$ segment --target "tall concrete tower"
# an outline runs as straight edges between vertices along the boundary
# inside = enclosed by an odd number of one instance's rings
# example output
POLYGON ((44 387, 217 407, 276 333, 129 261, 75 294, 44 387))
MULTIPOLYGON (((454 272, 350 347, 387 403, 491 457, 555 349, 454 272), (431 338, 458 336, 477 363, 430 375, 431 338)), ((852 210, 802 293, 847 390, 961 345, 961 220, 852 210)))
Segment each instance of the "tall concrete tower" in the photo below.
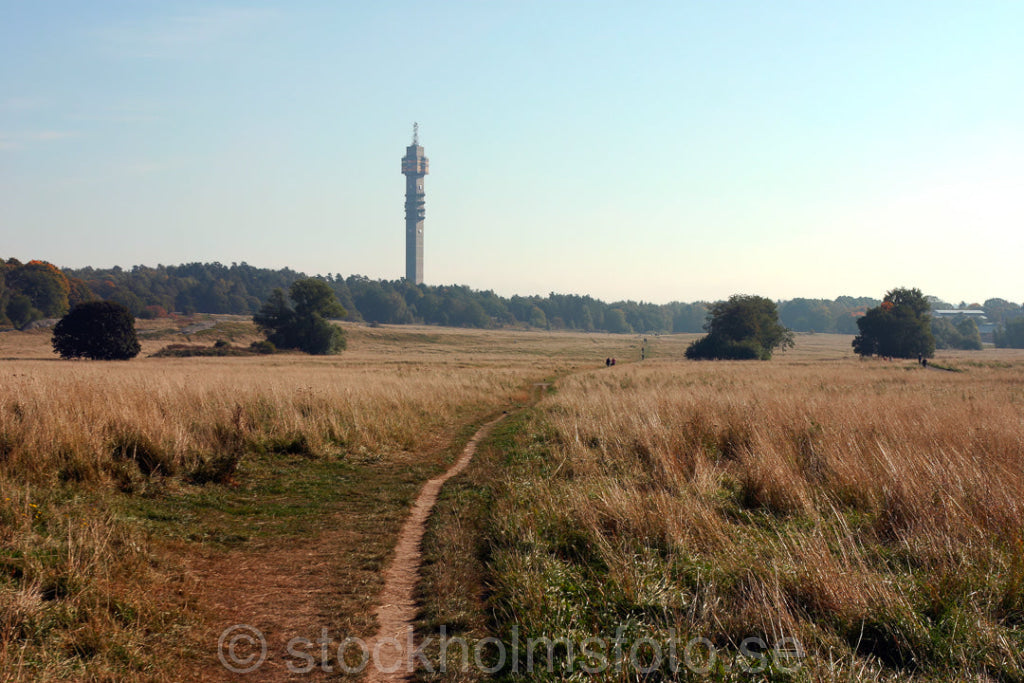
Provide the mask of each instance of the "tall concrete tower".
POLYGON ((428 172, 428 160, 424 155, 424 150, 418 140, 418 124, 414 124, 412 145, 407 148, 406 154, 402 159, 402 172, 406 177, 405 222, 406 228, 406 280, 417 285, 423 283, 423 232, 425 213, 424 177, 428 172))

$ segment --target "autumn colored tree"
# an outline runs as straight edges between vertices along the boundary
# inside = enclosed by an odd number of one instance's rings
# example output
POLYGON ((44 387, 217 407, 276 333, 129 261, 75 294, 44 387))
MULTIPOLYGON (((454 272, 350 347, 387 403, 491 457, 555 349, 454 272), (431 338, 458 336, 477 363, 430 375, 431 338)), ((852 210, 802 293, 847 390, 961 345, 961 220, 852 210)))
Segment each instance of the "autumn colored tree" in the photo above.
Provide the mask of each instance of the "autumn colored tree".
POLYGON ((47 262, 34 260, 9 272, 6 278, 8 286, 29 298, 33 306, 46 317, 60 317, 68 311, 70 286, 67 278, 59 269, 47 262))
POLYGON ((91 291, 86 283, 82 279, 71 277, 67 277, 67 281, 69 286, 68 303, 71 308, 81 303, 94 300, 98 297, 91 291))

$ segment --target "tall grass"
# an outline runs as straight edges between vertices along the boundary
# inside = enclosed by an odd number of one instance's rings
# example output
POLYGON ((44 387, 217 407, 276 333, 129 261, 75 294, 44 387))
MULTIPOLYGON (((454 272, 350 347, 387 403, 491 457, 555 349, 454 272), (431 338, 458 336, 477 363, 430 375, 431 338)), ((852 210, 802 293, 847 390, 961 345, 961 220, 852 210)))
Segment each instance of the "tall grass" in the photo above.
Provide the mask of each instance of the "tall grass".
MULTIPOLYGON (((378 569, 409 492, 441 462, 445 447, 471 423, 528 397, 531 384, 582 358, 607 354, 622 338, 553 337, 549 335, 351 328, 348 353, 332 359, 286 356, 251 358, 138 359, 127 363, 62 362, 51 360, 47 336, 7 333, 0 341, 6 360, 0 364, 0 638, 0 680, 176 680, 223 675, 215 656, 216 639, 197 644, 196 635, 211 629, 210 607, 186 556, 203 552, 187 533, 170 539, 165 519, 180 519, 175 529, 224 508, 240 519, 248 508, 272 520, 301 509, 343 525, 348 518, 332 513, 352 495, 352 515, 377 514, 382 523, 360 518, 359 525, 376 531, 372 553, 351 552, 360 582, 338 588, 372 604, 366 573, 378 569), (340 462, 326 474, 349 477, 380 470, 371 491, 359 491, 359 481, 341 486, 309 481, 302 463, 340 462), (269 482, 259 490, 273 490, 273 500, 238 499, 249 491, 247 478, 258 476, 269 482), (304 499, 312 490, 325 497, 315 505, 304 499), (175 505, 202 504, 180 514, 175 505)), ((167 341, 165 332, 159 330, 144 344, 150 353, 167 341)), ((365 532, 338 528, 351 545, 365 532)), ((260 523, 260 533, 278 533, 278 526, 260 523)), ((247 590, 241 576, 236 590, 247 590)))
POLYGON ((0 374, 6 392, 0 397, 0 467, 23 482, 124 480, 127 461, 143 476, 193 474, 207 459, 257 449, 295 448, 314 456, 333 450, 380 455, 414 448, 469 412, 493 405, 493 396, 507 397, 520 390, 527 372, 522 369, 484 369, 458 373, 447 369, 361 368, 349 369, 342 365, 294 363, 274 366, 255 362, 209 362, 205 359, 182 364, 174 361, 108 366, 86 363, 43 363, 0 374))
MULTIPOLYGON (((798 641, 807 653, 799 677, 873 680, 896 676, 1021 680, 1024 670, 1024 364, 975 364, 967 372, 950 373, 891 363, 778 361, 768 363, 652 363, 568 377, 522 429, 504 486, 493 507, 491 577, 497 629, 507 638, 513 625, 533 634, 583 639, 594 634, 612 636, 620 626, 633 638, 709 638, 723 660, 748 661, 770 679, 786 680, 795 674, 772 660, 771 644, 798 641), (749 637, 768 644, 768 653, 751 653, 749 637)), ((573 663, 565 656, 552 680, 568 676, 573 663)), ((737 674, 714 669, 723 680, 737 674)))

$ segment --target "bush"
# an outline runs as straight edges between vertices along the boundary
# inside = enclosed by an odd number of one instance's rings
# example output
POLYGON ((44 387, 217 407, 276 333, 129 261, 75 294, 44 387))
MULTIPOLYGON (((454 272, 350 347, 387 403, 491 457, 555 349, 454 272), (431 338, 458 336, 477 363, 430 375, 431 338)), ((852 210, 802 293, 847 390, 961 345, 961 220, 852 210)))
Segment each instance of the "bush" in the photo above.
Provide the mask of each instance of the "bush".
POLYGON ((63 358, 89 358, 95 360, 127 360, 136 356, 141 350, 134 326, 134 318, 124 306, 110 301, 93 301, 78 304, 54 326, 52 341, 53 349, 63 358))
POLYGON ((685 353, 686 358, 693 360, 710 359, 739 360, 752 360, 761 358, 759 351, 755 343, 750 341, 740 342, 732 341, 710 334, 691 343, 685 353))
POLYGON ((140 318, 150 320, 160 318, 167 317, 167 312, 161 305, 148 305, 143 308, 139 315, 140 318))
POLYGON ((257 354, 273 354, 277 352, 276 346, 271 342, 267 340, 258 340, 260 341, 255 341, 250 344, 250 351, 257 354))
POLYGON ((142 474, 148 477, 155 474, 174 475, 176 468, 172 455, 146 435, 132 428, 119 426, 114 428, 110 443, 111 454, 115 462, 124 461, 134 461, 142 474))
POLYGON ((220 484, 226 484, 231 482, 236 472, 242 455, 238 452, 229 452, 200 458, 195 466, 187 476, 189 482, 198 485, 203 485, 211 483, 220 484))

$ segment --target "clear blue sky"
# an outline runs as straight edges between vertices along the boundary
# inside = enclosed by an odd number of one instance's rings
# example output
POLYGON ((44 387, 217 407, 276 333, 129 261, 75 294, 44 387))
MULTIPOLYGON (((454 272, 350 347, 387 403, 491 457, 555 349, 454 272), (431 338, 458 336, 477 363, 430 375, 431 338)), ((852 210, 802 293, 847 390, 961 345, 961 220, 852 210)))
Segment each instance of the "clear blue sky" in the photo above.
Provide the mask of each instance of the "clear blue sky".
POLYGON ((880 295, 894 286, 913 286, 950 300, 1024 299, 1024 2, 636 1, 321 1, 313 2, 0 0, 0 256, 44 259, 66 267, 218 261, 395 279, 404 274, 404 182, 399 165, 416 120, 432 169, 426 180, 426 282, 466 284, 507 295, 558 292, 653 301, 717 299, 742 291, 777 298, 880 295))

